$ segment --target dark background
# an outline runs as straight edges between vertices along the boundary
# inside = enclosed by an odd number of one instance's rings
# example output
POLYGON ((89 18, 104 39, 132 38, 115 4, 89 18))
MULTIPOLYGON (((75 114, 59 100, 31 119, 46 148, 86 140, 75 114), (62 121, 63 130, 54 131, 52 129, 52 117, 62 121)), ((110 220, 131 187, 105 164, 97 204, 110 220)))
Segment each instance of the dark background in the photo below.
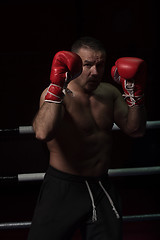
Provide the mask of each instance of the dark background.
POLYGON ((95 37, 101 40, 106 47, 108 54, 107 81, 110 81, 110 68, 114 63, 117 58, 124 56, 132 56, 144 58, 148 65, 148 75, 146 91, 147 120, 159 120, 159 88, 157 53, 158 49, 158 17, 156 1, 146 0, 136 0, 126 1, 128 0, 98 1, 91 0, 54 1, 45 1, 38 3, 38 0, 34 5, 34 1, 23 1, 23 5, 14 1, 9 1, 5 4, 0 4, 0 62, 1 76, 0 99, 1 109, 0 128, 9 128, 17 126, 30 125, 34 116, 38 109, 39 97, 42 91, 49 83, 49 76, 52 59, 55 53, 60 50, 70 50, 71 45, 78 37, 87 35, 95 37))
MULTIPOLYGON (((108 57, 106 76, 106 81, 112 82, 110 75, 110 69, 118 57, 131 56, 143 58, 147 62, 148 70, 148 75, 146 87, 146 108, 148 121, 160 120, 159 103, 160 105, 159 91, 158 40, 159 29, 158 22, 158 2, 154 0, 129 0, 96 1, 92 0, 52 1, 26 1, 20 2, 7 0, 0 3, 0 74, 1 78, 0 85, 0 129, 11 129, 20 126, 31 125, 38 108, 40 94, 48 85, 52 58, 57 51, 70 49, 71 44, 80 36, 92 36, 101 40, 107 49, 108 57)), ((35 139, 34 135, 22 135, 0 132, 0 148, 1 152, 0 171, 1 176, 32 172, 44 172, 48 165, 48 152, 44 144, 35 139)), ((144 137, 139 139, 131 139, 119 131, 114 132, 114 138, 113 161, 110 168, 156 166, 160 165, 159 155, 160 151, 160 129, 148 130, 144 137)), ((159 204, 160 200, 158 193, 160 186, 159 175, 142 177, 118 179, 114 181, 120 192, 124 208, 123 215, 154 213, 160 212, 159 204)), ((35 183, 12 185, 2 183, 0 187, 1 194, 0 205, 0 222, 21 221, 31 221, 40 185, 35 183)), ((159 240, 160 221, 152 222, 130 223, 124 223, 124 240, 138 239, 159 240)), ((26 239, 28 230, 18 231, 0 231, 0 239, 26 239)))

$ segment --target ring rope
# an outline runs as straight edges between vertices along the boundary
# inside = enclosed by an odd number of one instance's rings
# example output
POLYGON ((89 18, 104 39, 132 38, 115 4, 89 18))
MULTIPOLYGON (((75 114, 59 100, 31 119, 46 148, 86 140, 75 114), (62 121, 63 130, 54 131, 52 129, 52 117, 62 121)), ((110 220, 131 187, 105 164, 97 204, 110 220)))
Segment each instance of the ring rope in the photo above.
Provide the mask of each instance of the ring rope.
POLYGON ((137 221, 135 222, 140 221, 149 221, 160 220, 160 215, 159 213, 157 214, 151 214, 137 215, 123 216, 122 218, 124 222, 133 222, 137 221))
MULTIPOLYGON (((160 220, 160 215, 159 213, 157 214, 149 214, 139 215, 135 215, 123 216, 122 219, 125 223, 126 222, 148 221, 160 220)), ((12 222, 0 223, 0 230, 17 229, 19 229, 30 228, 31 224, 32 223, 28 221, 26 222, 12 222)))
MULTIPOLYGON (((6 129, 0 129, 0 134, 4 135, 5 134, 13 133, 24 134, 34 134, 34 131, 32 126, 20 126, 16 128, 6 129)), ((146 126, 147 129, 156 129, 160 128, 160 121, 147 121, 146 126)), ((116 130, 120 130, 120 128, 114 123, 112 130, 114 131, 116 130)))
MULTIPOLYGON (((109 169, 108 172, 109 177, 115 177, 132 176, 150 175, 160 174, 160 166, 155 166, 153 167, 149 167, 131 168, 125 168, 113 169, 109 169)), ((0 183, 10 182, 14 182, 16 181, 21 182, 38 181, 42 181, 44 178, 45 173, 27 173, 23 174, 19 174, 14 176, 1 176, 0 179, 0 183)))
MULTIPOLYGON (((147 121, 146 124, 146 129, 156 129, 160 128, 160 121, 147 121)), ((112 130, 120 130, 120 128, 114 123, 112 130)))
POLYGON ((112 177, 127 176, 134 176, 147 175, 160 174, 160 166, 155 166, 151 167, 145 167, 131 168, 127 168, 113 169, 109 169, 108 174, 108 175, 112 177))

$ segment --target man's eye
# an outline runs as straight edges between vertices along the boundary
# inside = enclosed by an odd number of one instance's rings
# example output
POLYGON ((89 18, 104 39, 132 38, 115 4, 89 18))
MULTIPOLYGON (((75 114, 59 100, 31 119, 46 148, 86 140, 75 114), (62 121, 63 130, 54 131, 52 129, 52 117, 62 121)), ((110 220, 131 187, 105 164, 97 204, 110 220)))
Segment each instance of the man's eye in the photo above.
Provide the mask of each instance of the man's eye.
POLYGON ((89 64, 84 64, 84 66, 91 67, 93 65, 89 64))

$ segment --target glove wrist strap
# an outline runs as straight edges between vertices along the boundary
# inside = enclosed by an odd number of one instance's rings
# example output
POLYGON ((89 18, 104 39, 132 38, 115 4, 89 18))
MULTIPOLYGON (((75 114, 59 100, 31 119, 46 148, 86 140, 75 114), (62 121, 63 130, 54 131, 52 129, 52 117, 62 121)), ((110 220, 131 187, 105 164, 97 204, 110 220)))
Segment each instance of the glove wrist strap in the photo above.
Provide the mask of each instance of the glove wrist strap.
POLYGON ((48 102, 61 103, 63 101, 63 97, 64 95, 62 91, 63 90, 62 87, 58 86, 59 85, 53 84, 51 83, 48 88, 45 98, 45 101, 48 102))

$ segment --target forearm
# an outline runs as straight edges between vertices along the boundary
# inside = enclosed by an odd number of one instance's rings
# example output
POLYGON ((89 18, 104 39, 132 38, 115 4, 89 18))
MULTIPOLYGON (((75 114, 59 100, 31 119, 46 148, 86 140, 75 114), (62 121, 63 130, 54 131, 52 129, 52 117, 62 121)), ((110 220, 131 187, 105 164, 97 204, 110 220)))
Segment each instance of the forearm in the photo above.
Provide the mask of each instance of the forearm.
POLYGON ((66 51, 60 51, 54 56, 52 64, 51 69, 50 79, 51 83, 48 88, 44 90, 41 96, 40 101, 40 108, 36 116, 33 121, 33 127, 37 138, 46 141, 50 140, 55 137, 56 132, 61 122, 63 115, 64 111, 63 104, 63 98, 64 96, 63 91, 64 87, 68 81, 72 80, 76 77, 80 75, 82 70, 82 59, 75 53, 70 52, 66 51))
POLYGON ((40 108, 38 112, 33 121, 33 127, 37 138, 41 140, 47 141, 48 140, 55 135, 57 129, 61 121, 62 115, 62 104, 58 104, 46 102, 44 102, 40 108))
MULTIPOLYGON (((144 93, 146 78, 146 64, 144 60, 139 58, 129 57, 125 57, 121 58, 116 61, 115 66, 112 67, 111 72, 113 79, 117 82, 121 84, 124 92, 123 96, 128 106, 126 111, 126 109, 125 105, 121 102, 123 106, 119 104, 117 104, 116 111, 116 120, 121 123, 120 124, 120 125, 125 132, 129 135, 133 137, 138 137, 143 136, 143 135, 145 131, 146 120, 144 104, 144 93), (119 116, 121 116, 123 120, 119 120, 119 116)), ((118 98, 119 100, 120 102, 120 98, 118 98)))
POLYGON ((136 106, 132 107, 128 107, 128 113, 126 123, 126 128, 125 130, 127 134, 133 137, 140 137, 144 135, 146 127, 146 117, 145 108, 144 106, 138 107, 140 106, 136 106))

